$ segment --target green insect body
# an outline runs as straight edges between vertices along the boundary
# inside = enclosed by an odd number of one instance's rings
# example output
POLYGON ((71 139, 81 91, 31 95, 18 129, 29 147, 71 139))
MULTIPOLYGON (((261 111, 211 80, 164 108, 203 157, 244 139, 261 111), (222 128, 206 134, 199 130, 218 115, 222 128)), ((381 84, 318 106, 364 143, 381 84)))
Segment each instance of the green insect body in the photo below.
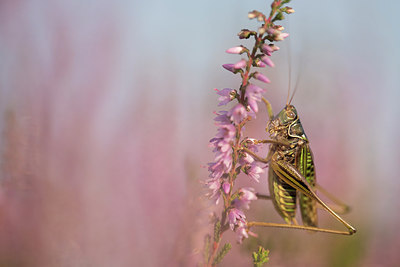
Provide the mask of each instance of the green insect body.
MULTIPOLYGON (((280 160, 292 165, 304 176, 308 183, 315 192, 316 179, 315 175, 313 157, 308 140, 296 111, 295 106, 288 105, 277 114, 268 124, 267 129, 272 139, 278 142, 270 145, 270 154, 274 156, 274 160, 280 160)), ((297 201, 299 202, 303 225, 308 226, 317 227, 317 218, 316 201, 312 198, 300 192, 283 180, 279 178, 273 168, 269 168, 269 188, 274 206, 275 208, 285 221, 290 224, 297 224, 295 217, 296 213, 297 201)))
POLYGON ((275 208, 282 218, 285 220, 286 224, 282 224, 265 222, 247 222, 249 228, 253 226, 275 227, 308 230, 312 231, 346 235, 351 235, 355 233, 356 229, 340 217, 337 213, 318 197, 316 193, 317 188, 322 191, 328 197, 344 210, 347 211, 348 207, 339 201, 316 183, 315 170, 312 152, 310 146, 309 141, 305 133, 294 105, 287 104, 276 116, 273 115, 271 105, 267 100, 263 98, 264 103, 266 104, 270 120, 267 126, 266 130, 270 135, 271 139, 267 140, 259 140, 255 143, 270 143, 270 148, 266 158, 262 158, 246 147, 242 150, 249 154, 258 161, 269 165, 269 189, 271 196, 266 198, 272 200, 275 208), (321 207, 329 213, 346 227, 347 231, 319 228, 317 220, 317 207, 321 207), (299 225, 296 220, 296 209, 299 204, 303 225, 299 225))

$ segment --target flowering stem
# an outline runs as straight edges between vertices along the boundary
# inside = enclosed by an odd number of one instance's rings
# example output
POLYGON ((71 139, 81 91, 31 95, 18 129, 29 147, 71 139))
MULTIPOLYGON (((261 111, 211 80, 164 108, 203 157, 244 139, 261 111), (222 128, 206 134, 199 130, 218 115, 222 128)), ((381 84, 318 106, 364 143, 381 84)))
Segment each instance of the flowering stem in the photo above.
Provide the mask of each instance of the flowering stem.
POLYGON ((240 242, 251 233, 248 228, 246 217, 242 209, 249 209, 250 201, 258 199, 253 188, 241 188, 234 191, 235 180, 242 171, 258 183, 259 175, 264 172, 255 160, 261 159, 256 156, 258 142, 253 139, 242 138, 243 127, 258 111, 258 104, 262 99, 262 94, 265 90, 252 83, 250 79, 254 78, 265 83, 270 83, 269 79, 257 71, 251 72, 253 66, 262 68, 268 66, 273 67, 274 63, 269 58, 273 52, 279 49, 271 42, 283 40, 288 34, 281 33, 283 27, 274 25, 274 21, 283 19, 282 13, 289 8, 282 6, 290 0, 274 0, 271 6, 271 11, 268 17, 258 11, 253 11, 248 14, 250 19, 256 18, 263 23, 258 32, 244 29, 238 34, 240 39, 255 38, 254 46, 250 49, 240 46, 230 48, 225 52, 235 54, 247 54, 247 60, 243 59, 234 64, 223 64, 225 69, 235 74, 240 73, 242 80, 238 91, 228 88, 221 90, 216 90, 219 96, 220 105, 225 105, 235 99, 239 102, 231 110, 218 112, 216 119, 218 128, 217 136, 210 140, 216 153, 215 162, 209 163, 210 179, 206 182, 212 191, 209 195, 217 204, 222 197, 224 206, 220 218, 216 220, 214 228, 214 239, 209 256, 205 261, 205 266, 215 266, 230 249, 230 244, 225 244, 218 253, 223 233, 230 228, 238 234, 238 241, 240 242), (271 43, 265 43, 267 39, 271 43))

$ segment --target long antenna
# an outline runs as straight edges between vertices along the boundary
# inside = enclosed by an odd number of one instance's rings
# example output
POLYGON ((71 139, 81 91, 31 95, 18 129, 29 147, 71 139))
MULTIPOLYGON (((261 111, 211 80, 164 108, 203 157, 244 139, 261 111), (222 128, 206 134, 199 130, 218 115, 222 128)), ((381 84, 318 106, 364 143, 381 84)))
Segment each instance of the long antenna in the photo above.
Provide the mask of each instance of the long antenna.
POLYGON ((296 82, 294 90, 289 102, 289 106, 290 104, 291 103, 298 88, 298 86, 300 79, 301 73, 300 73, 302 69, 299 67, 303 64, 300 63, 303 61, 303 57, 302 54, 300 57, 300 61, 298 65, 299 65, 298 70, 296 82))
POLYGON ((287 95, 286 106, 289 104, 289 100, 291 87, 291 62, 290 49, 289 47, 288 58, 288 81, 289 79, 288 84, 288 91, 287 95))
POLYGON ((298 88, 298 84, 300 79, 300 75, 298 73, 296 81, 295 88, 289 102, 289 106, 290 105, 298 88))
MULTIPOLYGON (((291 65, 291 52, 290 39, 289 37, 286 43, 285 41, 286 47, 287 45, 288 55, 288 76, 289 74, 288 80, 289 78, 288 85, 288 91, 286 105, 287 107, 290 103, 289 98, 290 97, 291 83, 291 74, 292 70, 291 65)), ((289 29, 289 20, 287 20, 288 27, 289 29)))

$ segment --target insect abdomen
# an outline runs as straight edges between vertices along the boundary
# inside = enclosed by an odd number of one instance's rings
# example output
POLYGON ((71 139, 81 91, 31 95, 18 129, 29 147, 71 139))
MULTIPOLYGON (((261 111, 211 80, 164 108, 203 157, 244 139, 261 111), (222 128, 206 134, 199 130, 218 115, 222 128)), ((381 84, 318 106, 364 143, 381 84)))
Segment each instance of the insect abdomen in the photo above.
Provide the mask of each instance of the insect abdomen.
POLYGON ((271 196, 272 201, 276 210, 287 223, 292 223, 295 218, 296 206, 296 189, 292 187, 277 177, 274 171, 269 167, 269 189, 271 196))
MULTIPOLYGON (((296 161, 297 168, 306 179, 310 186, 315 190, 316 179, 315 174, 313 158, 311 150, 308 144, 305 144, 302 148, 296 161)), ((299 201, 303 224, 307 226, 317 227, 317 216, 316 201, 313 199, 299 192, 299 201)))

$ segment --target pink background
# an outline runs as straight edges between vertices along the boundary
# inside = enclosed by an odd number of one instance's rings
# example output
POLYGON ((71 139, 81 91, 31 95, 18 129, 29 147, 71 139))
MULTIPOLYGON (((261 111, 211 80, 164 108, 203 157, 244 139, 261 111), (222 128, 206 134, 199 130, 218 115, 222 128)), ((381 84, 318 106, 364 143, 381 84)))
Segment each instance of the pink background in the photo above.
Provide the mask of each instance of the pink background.
MULTIPOLYGON (((225 49, 242 43, 234 36, 242 28, 256 28, 258 24, 247 19, 247 12, 256 9, 264 11, 271 1, 178 1, 77 1, 5 1, 0 1, 0 147, 1 151, 0 202, 0 266, 193 266, 200 259, 203 237, 212 227, 206 223, 211 210, 200 181, 207 178, 206 163, 214 159, 207 142, 217 132, 212 120, 218 102, 213 88, 237 87, 240 80, 221 68, 221 64, 236 62, 240 57, 224 54, 225 49)), ((352 207, 352 213, 343 216, 359 230, 355 236, 347 237, 273 229, 254 229, 261 237, 247 239, 241 247, 233 242, 233 252, 223 261, 222 266, 251 266, 250 253, 259 243, 271 250, 270 266, 395 266, 399 261, 400 234, 397 228, 400 221, 398 194, 400 190, 399 174, 399 104, 400 37, 396 12, 400 7, 398 1, 385 1, 385 5, 372 1, 310 1, 293 1, 291 6, 297 11, 284 26, 291 35, 272 58, 277 66, 264 72, 272 81, 265 93, 277 113, 285 103, 288 85, 288 63, 293 70, 292 86, 299 76, 299 87, 293 102, 297 108, 314 152, 318 181, 352 207)), ((271 204, 260 200, 253 205, 248 218, 281 223, 271 204)), ((263 107, 257 120, 249 123, 246 135, 266 139, 264 130, 267 118, 263 107)), ((339 229, 343 227, 325 212, 320 211, 321 226, 339 229)), ((258 185, 243 176, 239 184, 254 187, 261 192, 267 193, 265 174, 258 185)))

